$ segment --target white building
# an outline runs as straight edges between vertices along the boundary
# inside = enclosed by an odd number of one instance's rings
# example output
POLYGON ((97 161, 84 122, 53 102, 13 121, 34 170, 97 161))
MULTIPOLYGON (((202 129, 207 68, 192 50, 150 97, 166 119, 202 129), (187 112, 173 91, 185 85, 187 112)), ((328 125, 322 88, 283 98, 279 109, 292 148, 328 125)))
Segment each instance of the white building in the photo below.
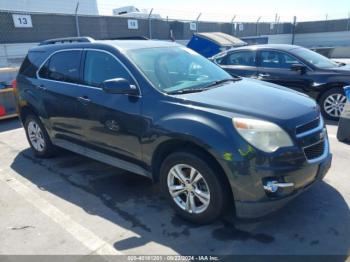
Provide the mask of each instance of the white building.
MULTIPOLYGON (((148 18, 149 14, 149 11, 143 9, 142 11, 134 6, 124 6, 126 7, 122 7, 114 9, 113 10, 113 15, 123 16, 135 18, 148 18)), ((158 14, 153 14, 152 12, 151 17, 152 18, 159 19, 162 17, 158 14)))
MULTIPOLYGON (((70 14, 74 14, 78 0, 0 0, 0 10, 18 11, 31 12, 44 12, 49 13, 70 14)), ((98 15, 99 13, 97 4, 97 0, 79 0, 79 6, 78 13, 81 14, 94 15, 98 15)))

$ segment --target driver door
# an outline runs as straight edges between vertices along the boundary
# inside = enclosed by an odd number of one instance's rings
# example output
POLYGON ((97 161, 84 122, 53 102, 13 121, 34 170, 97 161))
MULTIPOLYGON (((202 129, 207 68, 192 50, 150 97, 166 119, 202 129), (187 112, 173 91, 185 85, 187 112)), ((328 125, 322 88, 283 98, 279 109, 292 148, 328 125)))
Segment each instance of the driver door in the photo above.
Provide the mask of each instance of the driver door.
POLYGON ((87 117, 81 121, 82 123, 87 144, 94 149, 131 162, 134 162, 141 159, 141 148, 140 144, 142 120, 141 113, 141 104, 142 100, 141 96, 131 96, 123 94, 113 94, 104 92, 99 85, 106 80, 117 78, 123 78, 127 80, 138 89, 136 81, 127 69, 114 54, 101 50, 85 50, 83 56, 83 77, 84 89, 83 100, 81 100, 81 106, 86 113, 87 117))
POLYGON ((260 50, 258 53, 258 79, 287 87, 293 89, 297 91, 304 92, 311 86, 312 80, 309 75, 309 71, 307 68, 305 72, 295 71, 291 69, 293 64, 303 64, 299 60, 292 56, 284 52, 273 50, 260 50))

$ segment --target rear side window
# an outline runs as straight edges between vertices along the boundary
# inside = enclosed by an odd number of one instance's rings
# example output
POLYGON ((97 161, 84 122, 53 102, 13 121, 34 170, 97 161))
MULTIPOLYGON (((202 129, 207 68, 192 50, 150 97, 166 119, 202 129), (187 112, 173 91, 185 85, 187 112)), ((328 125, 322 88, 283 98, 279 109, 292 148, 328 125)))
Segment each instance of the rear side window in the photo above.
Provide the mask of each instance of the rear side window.
POLYGON ((116 60, 113 56, 107 53, 98 51, 87 51, 86 53, 84 70, 84 74, 83 81, 84 79, 84 84, 92 86, 99 87, 101 83, 107 80, 115 78, 122 78, 126 79, 132 83, 134 83, 130 75, 120 62, 116 60))
POLYGON ((79 83, 79 72, 81 55, 81 51, 77 50, 78 51, 65 51, 59 52, 53 55, 44 65, 39 72, 39 76, 42 78, 58 81, 73 83, 79 83))
POLYGON ((221 60, 224 65, 233 65, 252 66, 256 66, 256 52, 250 51, 245 51, 241 52, 236 52, 228 54, 225 59, 221 60))

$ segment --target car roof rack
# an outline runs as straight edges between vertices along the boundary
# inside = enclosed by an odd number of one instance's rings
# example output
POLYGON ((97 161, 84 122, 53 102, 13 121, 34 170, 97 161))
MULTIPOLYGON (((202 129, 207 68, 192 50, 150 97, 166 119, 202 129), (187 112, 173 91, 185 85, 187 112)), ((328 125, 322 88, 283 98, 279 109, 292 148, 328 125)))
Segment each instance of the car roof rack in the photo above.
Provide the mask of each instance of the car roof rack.
POLYGON ((94 41, 94 39, 90 37, 65 37, 67 38, 63 38, 49 39, 44 41, 39 44, 39 46, 46 45, 58 44, 69 43, 86 42, 90 42, 90 43, 94 41))

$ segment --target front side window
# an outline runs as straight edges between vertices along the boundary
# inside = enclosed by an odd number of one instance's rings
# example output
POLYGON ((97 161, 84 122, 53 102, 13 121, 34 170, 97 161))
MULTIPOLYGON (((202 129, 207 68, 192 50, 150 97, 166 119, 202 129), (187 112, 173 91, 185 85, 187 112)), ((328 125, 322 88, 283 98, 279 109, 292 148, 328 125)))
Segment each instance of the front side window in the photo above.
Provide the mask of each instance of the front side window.
POLYGON ((42 78, 58 81, 73 83, 79 83, 79 72, 81 55, 81 51, 77 50, 78 51, 65 51, 59 52, 53 55, 44 65, 40 70, 39 75, 42 78))
POLYGON ((229 54, 228 54, 226 58, 222 60, 222 64, 227 65, 233 65, 252 66, 256 66, 256 52, 250 51, 245 51, 243 52, 236 52, 229 54))
POLYGON ((87 51, 86 53, 83 79, 85 84, 91 86, 98 87, 106 80, 117 78, 123 78, 128 80, 132 83, 132 79, 130 75, 122 65, 119 61, 118 61, 111 55, 107 53, 99 51, 87 51))
POLYGON ((261 51, 260 54, 260 67, 271 68, 273 68, 290 69, 293 64, 300 64, 300 62, 295 58, 294 57, 282 52, 274 51, 261 51))
POLYGON ((229 74, 212 62, 193 51, 184 47, 160 47, 158 48, 148 48, 129 50, 127 54, 128 56, 152 83, 154 87, 163 92, 172 92, 187 89, 199 89, 203 88, 211 83, 225 79, 232 78, 229 74))

